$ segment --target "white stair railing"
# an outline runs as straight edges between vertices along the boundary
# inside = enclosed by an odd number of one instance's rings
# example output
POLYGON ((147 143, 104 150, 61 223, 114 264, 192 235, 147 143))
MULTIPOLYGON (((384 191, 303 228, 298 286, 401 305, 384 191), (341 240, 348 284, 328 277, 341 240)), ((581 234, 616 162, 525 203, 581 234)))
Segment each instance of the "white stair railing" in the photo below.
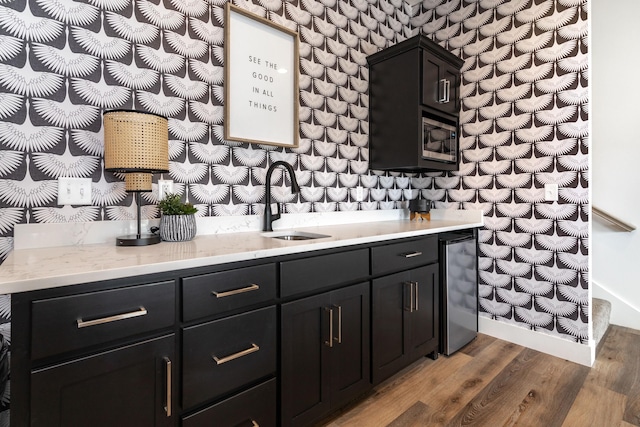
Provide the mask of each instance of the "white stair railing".
POLYGON ((599 208, 592 206, 592 211, 594 215, 603 220, 613 225, 618 228, 627 232, 632 232, 637 228, 634 225, 624 221, 609 213, 599 208))

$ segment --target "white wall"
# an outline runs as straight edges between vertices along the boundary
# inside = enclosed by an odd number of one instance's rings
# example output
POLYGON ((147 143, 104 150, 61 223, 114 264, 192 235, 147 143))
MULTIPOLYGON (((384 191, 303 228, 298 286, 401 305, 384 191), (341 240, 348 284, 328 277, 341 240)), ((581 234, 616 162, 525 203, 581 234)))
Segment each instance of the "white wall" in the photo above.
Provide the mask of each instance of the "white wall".
POLYGON ((640 56, 638 50, 640 43, 640 26, 637 21, 640 14, 640 2, 636 0, 619 0, 613 3, 605 0, 592 0, 590 14, 591 26, 591 83, 592 93, 591 104, 592 204, 634 225, 639 229, 631 233, 617 231, 594 217, 592 223, 592 288, 594 297, 604 297, 612 302, 612 323, 640 329, 640 230, 640 56))

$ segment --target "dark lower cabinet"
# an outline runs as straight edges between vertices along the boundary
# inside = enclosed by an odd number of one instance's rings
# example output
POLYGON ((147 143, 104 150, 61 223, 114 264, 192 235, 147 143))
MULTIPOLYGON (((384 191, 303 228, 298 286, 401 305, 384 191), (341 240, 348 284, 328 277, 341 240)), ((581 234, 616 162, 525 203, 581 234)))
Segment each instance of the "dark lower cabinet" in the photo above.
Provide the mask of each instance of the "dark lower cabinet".
POLYGON ((369 283, 362 283, 341 289, 302 299, 282 305, 281 318, 282 338, 281 361, 281 426, 304 426, 312 423, 370 388, 369 327, 369 283))
POLYGON ((373 280, 372 285, 372 381, 376 384, 389 377, 419 358, 430 353, 437 355, 439 338, 438 331, 438 263, 386 276, 373 280))
POLYGON ((33 371, 31 375, 31 426, 58 427, 115 426, 122 427, 162 427, 175 425, 176 370, 174 352, 175 344, 173 334, 64 363, 33 371))

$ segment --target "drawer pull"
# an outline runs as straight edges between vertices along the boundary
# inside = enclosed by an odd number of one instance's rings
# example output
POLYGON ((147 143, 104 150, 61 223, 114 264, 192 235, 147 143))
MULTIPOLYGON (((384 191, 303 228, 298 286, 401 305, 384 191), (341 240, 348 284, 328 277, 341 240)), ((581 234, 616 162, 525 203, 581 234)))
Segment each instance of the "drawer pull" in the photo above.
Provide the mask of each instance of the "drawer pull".
POLYGON ((216 298, 222 298, 239 294, 247 292, 254 291, 259 289, 259 285, 255 284, 252 284, 252 285, 242 288, 232 290, 223 292, 220 292, 212 291, 212 294, 216 296, 216 298))
POLYGON ((140 307, 140 309, 136 311, 125 313, 107 317, 91 320, 85 321, 81 319, 77 319, 77 328, 81 328, 114 322, 116 321, 128 319, 146 315, 147 311, 144 307, 140 307))
POLYGON ((407 253, 402 255, 403 257, 408 258, 412 258, 417 256, 421 256, 423 253, 421 251, 417 251, 415 252, 407 253))
POLYGON ((213 358, 217 365, 220 365, 236 359, 258 351, 260 349, 258 345, 251 343, 251 347, 236 353, 220 358, 216 356, 212 355, 212 359, 213 358))
POLYGON ((166 396, 165 394, 166 402, 166 406, 164 407, 167 417, 171 417, 172 409, 172 376, 172 362, 168 357, 164 357, 165 366, 166 370, 166 396))

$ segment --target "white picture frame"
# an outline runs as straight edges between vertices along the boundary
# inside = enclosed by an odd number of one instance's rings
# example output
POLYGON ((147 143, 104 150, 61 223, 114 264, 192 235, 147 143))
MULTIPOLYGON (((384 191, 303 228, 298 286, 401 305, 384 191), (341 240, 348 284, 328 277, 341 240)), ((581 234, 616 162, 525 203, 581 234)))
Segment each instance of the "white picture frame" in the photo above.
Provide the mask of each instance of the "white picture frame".
POLYGON ((225 7, 225 84, 224 118, 225 140, 291 147, 298 147, 299 139, 299 93, 298 78, 299 72, 298 33, 233 5, 228 2, 225 7))

